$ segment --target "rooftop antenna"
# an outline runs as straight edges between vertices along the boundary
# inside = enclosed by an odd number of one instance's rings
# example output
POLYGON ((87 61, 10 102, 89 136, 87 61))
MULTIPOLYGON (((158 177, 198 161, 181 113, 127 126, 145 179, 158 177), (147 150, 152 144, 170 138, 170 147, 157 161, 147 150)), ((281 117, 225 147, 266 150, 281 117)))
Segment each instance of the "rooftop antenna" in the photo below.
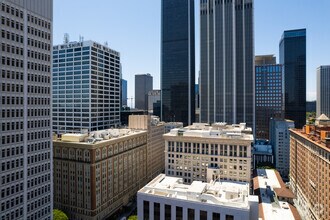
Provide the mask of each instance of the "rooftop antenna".
POLYGON ((66 33, 64 35, 64 42, 63 40, 64 44, 68 44, 69 42, 69 35, 70 34, 66 33))
POLYGON ((104 46, 108 46, 108 42, 106 40, 104 44, 106 45, 104 46))

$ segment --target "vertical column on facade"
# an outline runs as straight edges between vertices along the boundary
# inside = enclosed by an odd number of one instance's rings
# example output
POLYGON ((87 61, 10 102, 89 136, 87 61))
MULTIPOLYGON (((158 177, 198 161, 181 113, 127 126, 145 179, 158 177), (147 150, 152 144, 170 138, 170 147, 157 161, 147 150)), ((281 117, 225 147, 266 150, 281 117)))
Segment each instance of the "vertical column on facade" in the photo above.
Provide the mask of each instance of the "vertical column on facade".
POLYGON ((154 218, 154 202, 150 201, 149 202, 149 218, 152 219, 154 218))
POLYGON ((176 220, 176 206, 175 205, 171 205, 171 220, 176 220))
POLYGON ((160 203, 160 220, 164 220, 165 218, 165 204, 164 203, 160 203))

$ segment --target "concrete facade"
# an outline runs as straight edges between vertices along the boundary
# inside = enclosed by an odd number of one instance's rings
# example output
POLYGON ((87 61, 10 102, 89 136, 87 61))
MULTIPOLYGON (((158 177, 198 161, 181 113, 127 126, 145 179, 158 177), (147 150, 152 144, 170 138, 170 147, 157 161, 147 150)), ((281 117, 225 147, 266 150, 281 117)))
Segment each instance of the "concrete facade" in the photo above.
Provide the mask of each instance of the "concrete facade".
POLYGON ((231 220, 253 220, 258 219, 258 197, 249 195, 249 184, 229 182, 221 182, 217 181, 209 183, 203 183, 199 181, 195 181, 188 185, 184 184, 182 178, 170 177, 161 174, 141 189, 138 193, 138 219, 158 219, 163 220, 167 219, 198 220, 218 220, 222 219, 231 220))
POLYGON ((53 201, 52 158, 52 147, 51 136, 52 132, 51 121, 51 68, 53 17, 53 0, 0 0, 1 33, 0 38, 0 54, 1 58, 0 71, 0 94, 1 98, 0 111, 0 142, 0 193, 0 219, 30 220, 35 219, 52 219, 53 201))
POLYGON ((251 148, 251 144, 253 141, 253 137, 251 128, 247 128, 246 124, 242 123, 238 125, 227 125, 224 123, 216 123, 211 126, 201 123, 194 123, 193 125, 180 129, 173 129, 168 133, 164 135, 165 143, 165 163, 166 175, 171 176, 179 177, 183 178, 185 184, 196 180, 201 181, 207 181, 207 172, 217 172, 222 180, 226 180, 250 182, 251 178, 251 159, 252 155, 251 148))

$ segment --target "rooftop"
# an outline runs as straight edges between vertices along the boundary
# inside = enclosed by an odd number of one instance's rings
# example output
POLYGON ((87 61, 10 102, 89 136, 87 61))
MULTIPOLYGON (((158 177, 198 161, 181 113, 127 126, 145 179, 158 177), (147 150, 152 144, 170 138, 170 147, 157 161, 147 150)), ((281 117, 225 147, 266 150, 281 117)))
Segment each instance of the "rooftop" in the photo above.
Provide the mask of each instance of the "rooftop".
POLYGON ((53 142, 58 143, 72 143, 84 145, 92 145, 106 142, 119 139, 125 137, 135 135, 141 133, 145 133, 146 131, 131 129, 108 129, 104 130, 95 131, 88 133, 89 132, 83 133, 69 133, 63 134, 59 137, 55 137, 53 138, 53 142))
POLYGON ((168 133, 163 136, 166 137, 176 136, 191 137, 199 137, 208 138, 229 139, 235 139, 248 140, 253 141, 252 129, 246 126, 246 124, 244 123, 229 125, 225 123, 215 123, 211 125, 204 123, 193 123, 195 124, 182 128, 177 128, 173 129, 168 133))
POLYGON ((183 179, 181 178, 167 176, 164 174, 160 174, 154 179, 140 190, 139 189, 139 193, 143 193, 163 197, 169 197, 173 199, 184 200, 205 203, 222 206, 227 206, 237 208, 249 209, 249 183, 244 183, 225 181, 211 181, 210 183, 206 183, 199 181, 194 181, 189 185, 183 184, 183 179))
POLYGON ((260 200, 261 198, 260 204, 262 212, 260 214, 264 220, 279 220, 277 219, 295 220, 300 219, 299 215, 297 214, 297 210, 291 205, 287 202, 283 201, 279 201, 278 198, 284 197, 283 198, 294 199, 294 194, 287 188, 280 175, 277 171, 268 169, 257 169, 257 176, 253 180, 254 190, 259 189, 260 193, 260 200))
POLYGON ((323 149, 330 152, 330 120, 326 115, 322 115, 316 119, 315 124, 316 125, 306 125, 301 129, 290 129, 290 132, 294 133, 313 143, 314 144, 323 149))

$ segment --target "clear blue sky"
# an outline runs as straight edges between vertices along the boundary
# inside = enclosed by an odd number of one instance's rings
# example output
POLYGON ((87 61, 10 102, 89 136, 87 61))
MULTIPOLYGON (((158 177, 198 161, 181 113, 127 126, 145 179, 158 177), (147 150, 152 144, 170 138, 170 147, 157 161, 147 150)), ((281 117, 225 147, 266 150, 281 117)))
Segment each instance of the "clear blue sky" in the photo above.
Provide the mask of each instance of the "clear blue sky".
MULTIPOLYGON (((134 74, 149 73, 154 77, 154 88, 160 88, 160 6, 161 0, 128 0, 124 1, 112 0, 54 0, 54 44, 59 44, 63 42, 64 33, 69 33, 71 41, 78 41, 81 34, 85 40, 93 40, 101 43, 108 42, 109 47, 120 52, 124 79, 128 80, 128 97, 134 96, 134 74)), ((316 68, 320 65, 330 64, 330 0, 255 0, 255 55, 274 54, 278 57, 278 44, 284 30, 303 28, 307 28, 307 100, 314 100, 316 96, 316 68)), ((196 14, 196 78, 199 70, 199 0, 195 0, 196 14)))

